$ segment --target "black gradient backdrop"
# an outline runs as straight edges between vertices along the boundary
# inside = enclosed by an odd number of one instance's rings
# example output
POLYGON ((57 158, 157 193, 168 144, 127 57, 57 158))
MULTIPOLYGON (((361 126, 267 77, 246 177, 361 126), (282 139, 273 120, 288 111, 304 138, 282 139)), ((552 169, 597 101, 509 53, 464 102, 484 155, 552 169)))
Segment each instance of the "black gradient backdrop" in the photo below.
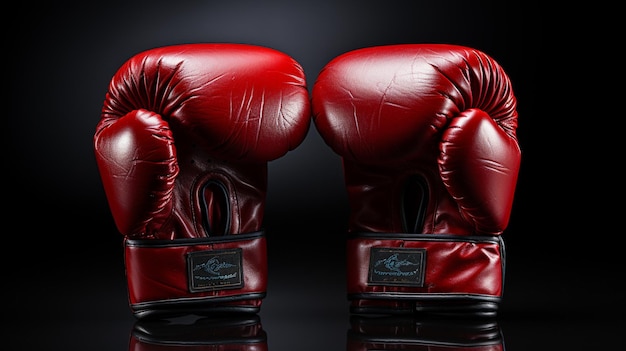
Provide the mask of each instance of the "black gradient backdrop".
MULTIPOLYGON (((563 118, 573 113, 563 111, 559 85, 548 71, 559 61, 551 56, 540 7, 529 1, 271 1, 199 1, 103 1, 68 4, 57 2, 17 5, 5 15, 13 19, 3 56, 10 83, 10 112, 4 117, 4 144, 8 157, 4 165, 5 206, 3 302, 7 305, 2 340, 11 350, 127 350, 129 334, 135 320, 128 309, 120 235, 116 232, 101 185, 93 154, 92 138, 110 78, 124 61, 140 51, 163 45, 199 42, 237 42, 271 47, 291 55, 303 65, 310 86, 329 59, 350 50, 373 45, 440 42, 473 46, 493 56, 510 75, 519 101, 519 138, 524 156, 510 225, 504 235, 507 245, 507 271, 504 300, 499 317, 507 350, 597 350, 624 344, 624 290, 618 277, 624 273, 617 246, 606 239, 617 230, 599 215, 603 204, 596 195, 613 189, 587 186, 595 180, 592 166, 578 166, 580 142, 593 139, 565 134, 563 118)), ((271 164, 265 223, 269 244, 269 288, 260 315, 270 350, 345 350, 349 317, 344 287, 344 232, 348 214, 339 158, 328 149, 313 126, 302 146, 271 164)))

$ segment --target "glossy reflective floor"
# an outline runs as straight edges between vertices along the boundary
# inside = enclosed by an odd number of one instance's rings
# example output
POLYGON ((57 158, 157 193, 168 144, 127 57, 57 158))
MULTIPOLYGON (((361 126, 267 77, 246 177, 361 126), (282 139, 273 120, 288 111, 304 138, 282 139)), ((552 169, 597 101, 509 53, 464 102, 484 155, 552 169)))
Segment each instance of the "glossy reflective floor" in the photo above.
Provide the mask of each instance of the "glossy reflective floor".
POLYGON ((322 300, 310 294, 300 296, 301 300, 295 301, 296 296, 285 299, 268 299, 263 311, 260 315, 242 317, 238 319, 224 318, 222 322, 195 320, 174 321, 173 325, 165 326, 143 325, 127 315, 122 307, 123 297, 113 298, 106 291, 89 296, 75 297, 74 305, 62 307, 59 300, 49 302, 56 306, 31 312, 14 320, 17 324, 5 328, 8 349, 39 350, 49 349, 70 350, 161 350, 153 345, 186 345, 198 343, 207 347, 192 350, 214 350, 210 345, 221 344, 230 346, 245 345, 241 350, 252 350, 251 345, 266 345, 269 350, 277 351, 298 350, 345 350, 404 349, 427 350, 419 347, 454 346, 453 350, 499 350, 500 344, 508 350, 624 350, 624 316, 597 318, 598 317, 546 314, 505 316, 495 321, 445 321, 413 320, 380 322, 375 328, 360 325, 341 310, 322 305, 322 300))
MULTIPOLYGON (((599 282, 596 291, 586 294, 568 290, 567 281, 572 281, 577 274, 555 271, 552 280, 541 274, 535 265, 519 271, 515 264, 509 271, 509 283, 500 314, 497 319, 391 319, 350 316, 343 291, 343 273, 340 262, 322 264, 321 270, 311 270, 311 264, 303 263, 280 267, 288 255, 279 255, 271 266, 268 294, 258 315, 213 318, 181 317, 164 322, 139 322, 131 315, 127 305, 125 279, 117 257, 91 256, 101 262, 87 269, 79 269, 70 265, 58 265, 58 270, 36 280, 17 280, 14 286, 31 287, 19 293, 14 288, 6 299, 12 316, 6 320, 3 339, 9 350, 113 350, 146 351, 167 350, 175 344, 185 345, 175 350, 214 350, 217 344, 228 350, 451 350, 493 351, 498 350, 623 350, 625 345, 624 290, 607 281, 599 282)), ((315 253, 301 251, 299 257, 309 263, 314 262, 315 253)), ((90 256, 85 253, 76 256, 82 261, 87 262, 90 256)), ((35 278, 32 269, 21 277, 35 278)))

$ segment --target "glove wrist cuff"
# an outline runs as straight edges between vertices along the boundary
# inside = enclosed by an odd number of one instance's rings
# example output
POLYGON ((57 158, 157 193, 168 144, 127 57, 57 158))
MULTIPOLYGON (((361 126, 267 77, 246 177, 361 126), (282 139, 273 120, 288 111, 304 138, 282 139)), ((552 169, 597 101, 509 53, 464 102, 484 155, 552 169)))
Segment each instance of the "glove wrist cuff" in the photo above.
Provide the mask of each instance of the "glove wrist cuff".
POLYGON ((466 236, 439 234, 358 233, 350 236, 347 242, 347 285, 348 297, 352 302, 351 308, 353 312, 369 312, 394 305, 391 309, 405 310, 409 313, 418 310, 477 310, 486 314, 495 313, 503 291, 504 273, 504 242, 500 236, 466 236))
POLYGON ((131 310, 138 317, 156 314, 166 314, 172 311, 179 313, 189 310, 199 314, 205 311, 233 311, 257 313, 260 308, 261 300, 265 297, 267 281, 267 255, 266 238, 263 231, 245 234, 236 234, 212 238, 200 238, 165 240, 137 239, 125 239, 124 244, 125 264, 131 310))

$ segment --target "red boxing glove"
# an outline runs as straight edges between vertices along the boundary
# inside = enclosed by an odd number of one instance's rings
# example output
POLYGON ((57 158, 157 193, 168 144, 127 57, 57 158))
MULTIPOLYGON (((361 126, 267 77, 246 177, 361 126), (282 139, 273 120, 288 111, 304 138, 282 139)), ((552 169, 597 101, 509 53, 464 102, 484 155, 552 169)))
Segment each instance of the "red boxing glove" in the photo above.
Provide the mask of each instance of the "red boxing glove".
POLYGON ((348 331, 347 344, 347 351, 391 350, 456 351, 504 351, 505 347, 501 329, 497 321, 489 319, 458 319, 440 318, 418 319, 407 316, 398 316, 370 317, 353 315, 350 319, 351 327, 348 331))
POLYGON ((116 226, 124 236, 125 263, 131 309, 138 318, 160 314, 204 313, 230 311, 257 313, 266 294, 267 274, 266 240, 262 225, 267 184, 267 162, 280 157, 296 147, 305 139, 310 123, 310 103, 303 70, 299 64, 287 55, 271 49, 240 44, 188 44, 153 49, 137 54, 122 65, 111 80, 94 138, 95 154, 103 185, 116 226))
POLYGON ((353 313, 403 313, 414 312, 496 314, 502 296, 505 266, 502 233, 508 225, 520 163, 521 152, 516 138, 517 104, 510 81, 500 65, 484 53, 467 47, 439 44, 406 44, 366 48, 346 53, 329 62, 319 75, 312 92, 313 117, 317 129, 327 144, 342 158, 346 185, 351 211, 349 222, 350 236, 347 245, 347 287, 353 313))

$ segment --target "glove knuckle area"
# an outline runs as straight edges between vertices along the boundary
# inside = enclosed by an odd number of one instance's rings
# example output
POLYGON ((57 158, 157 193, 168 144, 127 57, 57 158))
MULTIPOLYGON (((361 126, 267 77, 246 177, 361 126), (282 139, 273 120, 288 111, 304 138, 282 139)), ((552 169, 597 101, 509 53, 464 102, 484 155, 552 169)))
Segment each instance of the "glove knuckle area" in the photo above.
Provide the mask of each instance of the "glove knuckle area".
POLYGON ((143 109, 154 111, 174 126, 198 128, 199 137, 210 140, 213 145, 238 144, 237 148, 226 153, 231 157, 241 157, 267 160, 277 158, 299 145, 307 134, 310 115, 309 99, 304 72, 299 63, 286 54, 269 48, 242 44, 208 43, 204 44, 185 44, 156 48, 136 54, 123 64, 112 79, 103 110, 103 116, 122 116, 132 110, 143 109))
MULTIPOLYGON (((424 123, 431 123, 434 128, 442 130, 450 119, 467 109, 478 108, 484 110, 508 130, 514 130, 516 125, 516 102, 509 78, 495 60, 478 50, 461 46, 441 44, 404 44, 364 48, 343 54, 329 62, 320 74, 313 90, 313 105, 316 122, 325 130, 339 124, 334 120, 342 116, 346 119, 359 119, 360 124, 364 118, 381 125, 390 120, 396 123, 395 117, 408 114, 424 123), (333 119, 333 124, 324 119, 333 119), (360 117, 370 115, 374 117, 360 117)), ((396 122, 407 125, 403 120, 396 122)))

